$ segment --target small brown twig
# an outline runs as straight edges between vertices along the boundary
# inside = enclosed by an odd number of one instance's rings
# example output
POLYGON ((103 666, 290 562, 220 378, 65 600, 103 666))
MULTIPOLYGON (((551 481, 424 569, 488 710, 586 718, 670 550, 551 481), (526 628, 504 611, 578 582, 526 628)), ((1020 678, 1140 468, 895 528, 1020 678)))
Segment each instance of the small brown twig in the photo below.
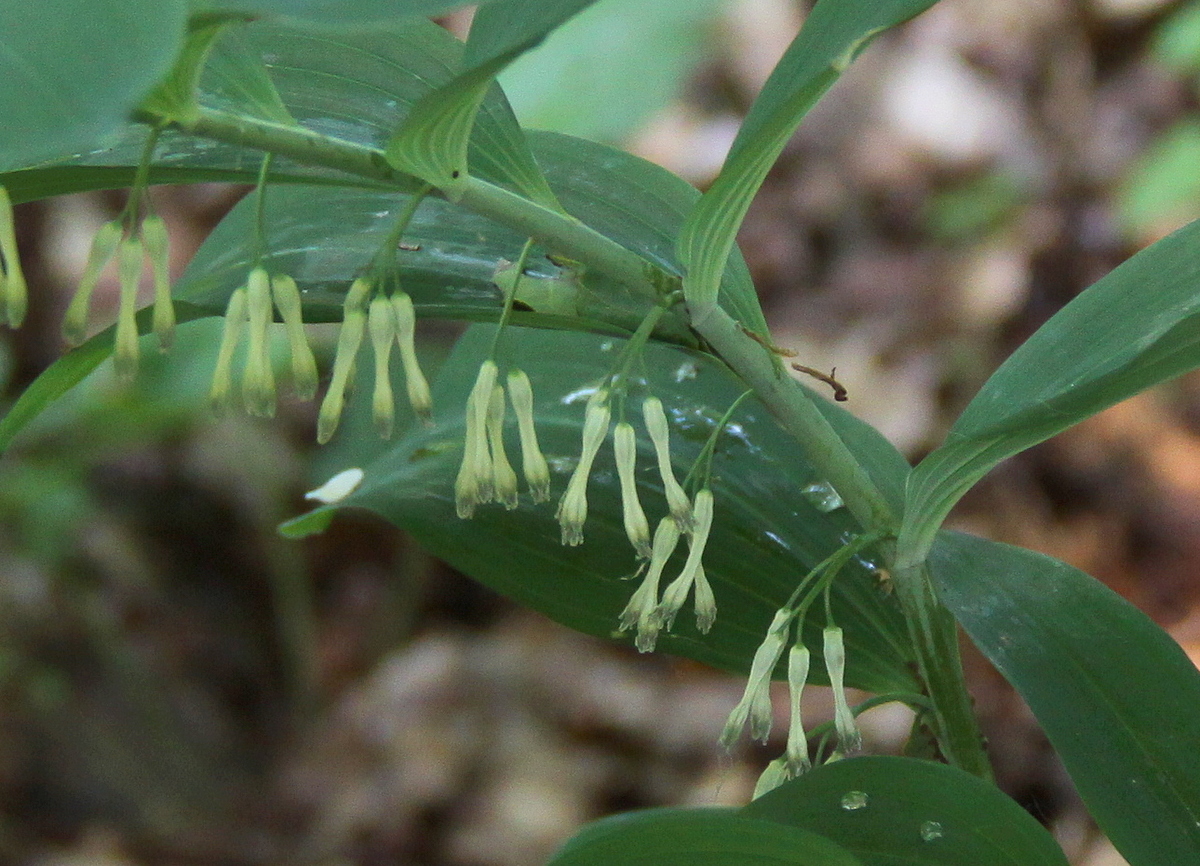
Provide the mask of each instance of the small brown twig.
POLYGON ((796 363, 791 363, 792 369, 810 376, 830 386, 834 390, 833 399, 838 402, 845 402, 848 398, 847 389, 835 379, 836 367, 828 374, 807 366, 796 363))

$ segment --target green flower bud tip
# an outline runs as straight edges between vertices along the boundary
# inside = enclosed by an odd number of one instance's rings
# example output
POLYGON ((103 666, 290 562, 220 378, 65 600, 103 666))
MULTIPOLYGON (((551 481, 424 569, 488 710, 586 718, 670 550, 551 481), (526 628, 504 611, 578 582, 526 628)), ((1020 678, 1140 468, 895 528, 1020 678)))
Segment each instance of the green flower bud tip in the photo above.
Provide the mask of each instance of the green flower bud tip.
POLYGON ((411 297, 403 292, 397 292, 391 298, 396 324, 396 333, 406 385, 406 390, 409 402, 415 414, 427 424, 432 424, 432 402, 430 388, 420 366, 415 347, 415 313, 411 297))
POLYGON ((491 455, 493 487, 496 500, 500 502, 510 511, 518 506, 518 480, 505 452, 503 437, 505 410, 504 389, 499 385, 494 385, 488 407, 487 424, 487 436, 491 455))
POLYGON ((140 232, 146 251, 151 263, 154 288, 153 329, 158 338, 160 349, 166 351, 173 342, 176 322, 170 288, 170 271, 169 238, 166 225, 162 218, 152 214, 143 221, 140 232))
POLYGON ((807 772, 811 767, 806 735, 803 724, 802 711, 802 694, 807 681, 810 665, 810 652, 804 645, 797 643, 790 649, 788 659, 788 673, 790 716, 788 737, 785 755, 788 778, 793 778, 807 772))
POLYGON ((275 414, 276 396, 274 377, 270 354, 270 326, 273 320, 273 311, 269 276, 264 268, 256 267, 250 273, 247 286, 248 340, 246 363, 243 375, 243 399, 249 414, 261 417, 271 417, 275 414))
POLYGON ((323 445, 330 440, 338 427, 345 403, 345 392, 354 367, 354 362, 361 345, 367 318, 366 310, 360 306, 345 308, 343 321, 339 334, 330 384, 318 413, 318 442, 323 445))
POLYGON ((862 738, 845 693, 844 676, 846 658, 842 628, 828 625, 823 632, 823 647, 825 662, 835 702, 835 728, 838 737, 839 749, 845 756, 861 750, 862 738))
POLYGON ((759 777, 752 795, 752 799, 756 799, 773 790, 790 778, 786 762, 786 756, 782 756, 771 761, 759 777))
POLYGON ((94 237, 80 282, 65 314, 63 326, 63 337, 69 345, 78 345, 86 339, 91 298, 99 278, 104 269, 115 256, 122 236, 122 227, 119 221, 113 221, 103 225, 94 237))
POLYGON ((373 419, 380 436, 385 439, 390 438, 394 422, 394 398, 390 380, 390 357, 395 331, 395 318, 392 305, 386 298, 379 296, 370 302, 368 314, 368 327, 374 355, 373 419))
POLYGON ((590 397, 585 410, 580 459, 568 482, 568 486, 559 504, 556 516, 560 524, 563 545, 574 546, 581 544, 583 540, 583 529, 587 515, 586 488, 596 454, 607 435, 610 421, 610 410, 607 403, 608 393, 603 388, 590 397))
POLYGON ((550 476, 548 464, 540 448, 535 427, 532 388, 527 374, 517 368, 509 371, 507 381, 509 398, 516 416, 522 452, 523 473, 530 488, 531 496, 534 502, 548 501, 550 494, 550 476))
POLYGON ((139 359, 139 338, 136 317, 139 285, 143 264, 143 248, 140 239, 131 235, 122 241, 118 250, 118 273, 120 292, 113 361, 117 376, 124 381, 130 381, 136 373, 139 359))
POLYGON ((242 287, 231 293, 224 318, 223 331, 209 394, 209 402, 215 414, 222 415, 230 408, 232 393, 232 362, 247 316, 246 288, 242 287))
POLYGON ((670 512, 684 532, 692 532, 692 505, 688 497, 674 475, 669 448, 669 429, 666 417, 660 400, 654 397, 649 397, 643 403, 643 415, 648 432, 655 449, 659 471, 670 512))
POLYGON ((327 505, 336 504, 344 499, 359 487, 364 477, 364 471, 360 468, 350 468, 336 474, 319 487, 305 494, 304 499, 327 505))
POLYGON ((756 651, 747 680, 747 684, 742 698, 731 713, 720 737, 721 744, 728 750, 734 744, 748 720, 752 738, 765 742, 770 732, 773 720, 770 693, 771 676, 783 652, 791 622, 792 612, 782 608, 776 613, 765 638, 756 651))
POLYGON ((298 398, 302 400, 311 400, 316 393, 318 376, 316 362, 309 343, 303 320, 302 304, 299 290, 294 279, 288 275, 272 275, 271 286, 273 299, 283 321, 288 339, 294 389, 298 398))
POLYGON ((654 649, 661 624, 656 614, 658 607, 658 587, 662 572, 679 541, 680 532, 673 518, 668 515, 661 520, 655 531, 650 560, 645 577, 620 615, 619 628, 622 632, 636 627, 635 645, 640 652, 648 652, 654 649))
POLYGON ((492 502, 494 495, 494 484, 492 462, 488 444, 487 425, 488 410, 498 372, 496 364, 488 359, 482 363, 475 383, 468 397, 465 409, 465 428, 463 460, 455 483, 456 508, 458 515, 463 518, 471 517, 477 505, 492 502))
POLYGON ((3 258, 3 268, 0 272, 0 306, 10 327, 18 328, 23 322, 27 308, 27 287, 20 261, 15 232, 15 219, 11 200, 5 188, 0 185, 0 254, 3 258))
POLYGON ((648 522, 638 497, 635 474, 636 454, 636 434, 631 424, 622 421, 615 426, 613 434, 614 455, 621 489, 624 529, 639 559, 648 559, 651 554, 650 536, 648 522))

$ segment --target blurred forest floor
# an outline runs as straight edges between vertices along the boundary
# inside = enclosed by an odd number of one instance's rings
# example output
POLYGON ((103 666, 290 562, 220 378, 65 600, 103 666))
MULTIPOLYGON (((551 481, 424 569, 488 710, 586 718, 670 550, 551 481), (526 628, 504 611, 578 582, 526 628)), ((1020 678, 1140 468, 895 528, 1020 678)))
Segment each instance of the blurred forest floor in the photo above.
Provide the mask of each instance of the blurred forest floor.
MULTIPOLYGON (((276 423, 211 418, 203 408, 208 371, 175 355, 151 364, 134 392, 95 382, 54 409, 0 463, 0 862, 46 864, 388 864, 491 866, 540 863, 584 821, 618 810, 657 805, 743 803, 782 739, 724 755, 715 740, 743 684, 692 662, 649 656, 575 634, 500 598, 427 557, 388 524, 342 516, 326 534, 297 543, 278 538, 274 526, 299 512, 314 476, 313 407, 294 406, 276 423)), ((1200 215, 1200 4, 1143 0, 950 0, 872 46, 806 120, 753 205, 740 240, 779 342, 816 368, 836 367, 856 411, 914 458, 938 443, 958 411, 1005 355, 1079 291, 1147 243, 1200 215)), ((1200 662, 1200 377, 1194 374, 1122 404, 998 468, 955 512, 953 525, 1058 556, 1102 579, 1155 617, 1200 662)), ((803 19, 803 5, 783 0, 707 0, 682 16, 673 0, 605 0, 574 36, 557 37, 511 77, 514 105, 533 122, 612 139, 702 185, 711 180, 750 101, 803 19), (565 107, 535 88, 549 78, 572 98, 565 107), (595 73, 570 77, 572 61, 595 73)), ((1047 824, 1079 866, 1119 866, 1123 861, 1096 832, 1030 713, 992 669, 968 649, 971 681, 1002 787, 1047 824)), ((34 297, 29 324, 0 349, 8 401, 59 353, 58 325, 94 231, 122 202, 112 194, 66 198, 21 208, 18 225, 34 297)), ((154 192, 175 239, 176 271, 243 190, 200 186, 154 192)), ((908 727, 904 712, 884 707, 863 717, 869 752, 896 751, 908 727)), ((814 725, 832 714, 827 690, 813 689, 807 717, 814 725)), ((102 302, 115 309, 116 285, 106 285, 102 302)))

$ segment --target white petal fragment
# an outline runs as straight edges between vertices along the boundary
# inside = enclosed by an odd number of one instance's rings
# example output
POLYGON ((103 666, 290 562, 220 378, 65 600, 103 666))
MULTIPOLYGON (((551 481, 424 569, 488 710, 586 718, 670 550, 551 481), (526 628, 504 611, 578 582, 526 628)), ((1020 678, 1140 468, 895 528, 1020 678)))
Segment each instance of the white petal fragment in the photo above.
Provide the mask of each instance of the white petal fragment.
POLYGON ((364 477, 364 471, 360 468, 355 467, 344 470, 336 474, 319 487, 305 494, 305 499, 328 505, 337 503, 344 499, 359 487, 364 477))

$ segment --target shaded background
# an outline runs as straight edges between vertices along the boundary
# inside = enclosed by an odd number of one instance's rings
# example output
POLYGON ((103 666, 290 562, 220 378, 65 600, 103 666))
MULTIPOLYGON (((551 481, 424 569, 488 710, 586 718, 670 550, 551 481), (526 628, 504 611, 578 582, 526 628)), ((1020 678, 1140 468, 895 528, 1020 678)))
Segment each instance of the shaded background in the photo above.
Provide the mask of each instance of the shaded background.
MULTIPOLYGON (((742 803, 783 739, 724 755, 715 741, 743 683, 690 662, 636 653, 572 633, 497 597, 421 553, 396 528, 366 517, 341 516, 324 536, 287 543, 273 527, 304 509, 302 493, 322 480, 311 405, 288 404, 276 422, 211 418, 204 405, 219 322, 185 328, 179 351, 150 361, 134 389, 121 389, 103 369, 31 428, 0 463, 0 861, 48 864, 538 864, 582 822, 618 810, 657 805, 742 803)), ((740 238, 778 341, 815 368, 837 367, 856 411, 915 459, 939 442, 958 411, 1006 354, 1079 291, 1141 247, 1200 214, 1200 3, 1153 0, 946 0, 913 23, 876 41, 808 118, 758 195, 740 238)), ((1128 401, 998 468, 955 511, 954 525, 1050 553, 1094 574, 1147 611, 1200 660, 1200 378, 1192 375, 1128 401)), ((805 5, 787 0, 693 0, 603 0, 505 75, 511 99, 525 123, 620 143, 704 186, 714 175, 749 103, 802 21, 805 5)), ((20 208, 20 240, 33 294, 28 325, 0 338, 0 371, 7 403, 62 350, 57 329, 95 230, 122 206, 119 193, 69 197, 20 208)), ((970 677, 1002 787, 1049 826, 1077 865, 1118 866, 1123 862, 1096 832, 1026 707, 985 663, 969 650, 970 677)), ((243 189, 204 186, 155 190, 154 201, 172 229, 176 274, 243 189)), ((896 751, 909 725, 904 709, 880 708, 863 717, 870 752, 896 751)), ((437 323, 421 327, 432 363, 455 331, 437 323)), ((807 716, 814 725, 831 715, 827 690, 811 689, 807 716)), ((97 292, 98 325, 113 319, 116 285, 97 292)))

